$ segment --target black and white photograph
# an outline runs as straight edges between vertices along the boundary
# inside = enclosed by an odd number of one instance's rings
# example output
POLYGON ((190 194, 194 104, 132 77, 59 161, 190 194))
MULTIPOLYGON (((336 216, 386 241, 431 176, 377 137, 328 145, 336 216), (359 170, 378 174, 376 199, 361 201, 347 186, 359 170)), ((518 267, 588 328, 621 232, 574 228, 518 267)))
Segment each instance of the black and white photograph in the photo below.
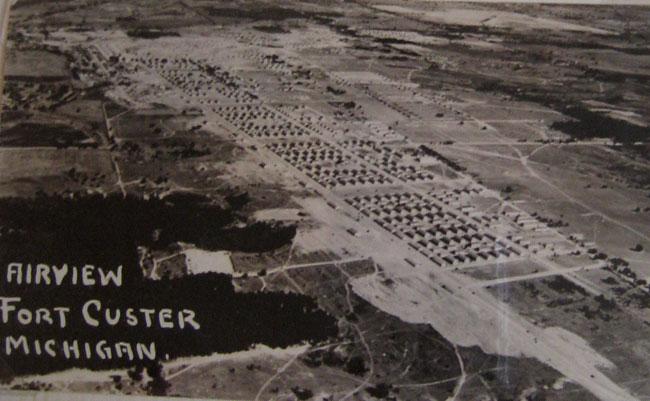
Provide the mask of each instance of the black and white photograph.
POLYGON ((25 400, 422 401, 650 401, 650 0, 621 1, 245 0, 0 0, 1 79, 0 152, 0 400, 25 400))

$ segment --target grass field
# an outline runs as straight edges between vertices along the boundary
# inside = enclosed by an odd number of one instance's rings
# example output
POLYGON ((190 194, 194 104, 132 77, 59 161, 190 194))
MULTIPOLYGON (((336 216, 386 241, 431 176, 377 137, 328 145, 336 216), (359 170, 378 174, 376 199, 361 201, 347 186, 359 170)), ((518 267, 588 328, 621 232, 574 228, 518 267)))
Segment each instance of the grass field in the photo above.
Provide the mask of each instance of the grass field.
POLYGON ((41 50, 15 50, 9 52, 5 69, 5 74, 8 79, 19 77, 37 77, 40 79, 65 79, 69 77, 67 61, 64 56, 41 50))

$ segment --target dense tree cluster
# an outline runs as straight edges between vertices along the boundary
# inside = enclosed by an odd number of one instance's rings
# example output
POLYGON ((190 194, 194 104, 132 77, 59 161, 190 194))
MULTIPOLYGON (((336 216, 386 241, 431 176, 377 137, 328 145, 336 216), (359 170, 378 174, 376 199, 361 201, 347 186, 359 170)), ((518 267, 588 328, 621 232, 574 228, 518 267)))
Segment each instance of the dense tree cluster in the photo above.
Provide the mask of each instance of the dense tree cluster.
MULTIPOLYGON (((303 342, 318 342, 337 335, 336 320, 320 310, 314 300, 304 295, 281 293, 236 293, 230 277, 222 274, 208 273, 172 279, 150 280, 143 278, 139 263, 137 246, 145 246, 151 249, 162 249, 178 241, 188 242, 207 249, 225 249, 261 252, 283 246, 295 236, 295 228, 259 222, 242 227, 233 225, 238 220, 231 209, 218 207, 202 196, 171 196, 163 199, 113 195, 64 198, 43 195, 30 199, 0 199, 0 265, 5 269, 10 262, 59 265, 66 264, 80 266, 91 264, 109 269, 124 265, 123 285, 102 287, 75 285, 67 281, 59 286, 16 285, 0 279, 0 296, 22 297, 20 306, 33 309, 58 305, 71 307, 66 328, 55 325, 21 325, 17 320, 3 326, 3 334, 15 336, 23 334, 32 338, 76 339, 95 343, 99 340, 156 343, 158 358, 173 357, 237 351, 259 344, 281 347, 303 342), (195 331, 160 330, 153 327, 131 326, 123 319, 113 326, 89 327, 79 312, 80 304, 90 299, 99 299, 104 308, 120 309, 135 308, 194 310, 201 327, 195 331)), ((44 373, 77 366, 101 369, 133 366, 133 362, 118 359, 108 360, 65 359, 60 355, 51 361, 36 356, 15 353, 7 357, 14 374, 44 373)), ((164 393, 164 382, 152 380, 151 393, 164 393)))

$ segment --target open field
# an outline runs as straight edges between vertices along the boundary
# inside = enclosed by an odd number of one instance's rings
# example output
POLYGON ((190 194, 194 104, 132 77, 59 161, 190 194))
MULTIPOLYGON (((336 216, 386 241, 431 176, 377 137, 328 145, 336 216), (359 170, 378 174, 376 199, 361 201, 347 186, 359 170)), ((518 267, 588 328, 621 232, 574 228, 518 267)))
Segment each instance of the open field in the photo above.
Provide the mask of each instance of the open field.
POLYGON ((61 55, 51 53, 46 51, 31 50, 19 51, 10 52, 7 56, 7 64, 5 68, 5 73, 8 79, 19 78, 28 78, 42 80, 46 80, 50 79, 54 80, 61 79, 65 79, 69 77, 69 72, 67 66, 67 60, 61 55))

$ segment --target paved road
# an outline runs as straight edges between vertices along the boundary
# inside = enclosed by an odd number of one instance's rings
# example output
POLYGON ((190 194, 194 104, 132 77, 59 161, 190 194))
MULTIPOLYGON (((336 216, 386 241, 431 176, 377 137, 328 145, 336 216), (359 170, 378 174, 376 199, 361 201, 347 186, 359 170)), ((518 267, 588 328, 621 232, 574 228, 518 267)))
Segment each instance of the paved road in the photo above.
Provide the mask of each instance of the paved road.
POLYGON ((560 275, 564 275, 581 271, 597 269, 601 269, 605 267, 607 263, 602 262, 584 266, 580 266, 558 270, 551 270, 527 274, 500 278, 496 279, 483 281, 471 285, 467 288, 488 287, 496 285, 515 282, 560 275))
MULTIPOLYGON (((266 275, 289 270, 296 269, 312 267, 319 267, 331 265, 345 264, 349 263, 367 261, 371 259, 363 257, 352 257, 354 258, 335 259, 318 262, 303 263, 284 266, 284 265, 275 267, 267 270, 266 275)), ((240 277, 244 275, 244 273, 235 273, 231 276, 236 277, 240 277)), ((247 275, 250 276, 255 276, 260 274, 248 272, 247 275)))

